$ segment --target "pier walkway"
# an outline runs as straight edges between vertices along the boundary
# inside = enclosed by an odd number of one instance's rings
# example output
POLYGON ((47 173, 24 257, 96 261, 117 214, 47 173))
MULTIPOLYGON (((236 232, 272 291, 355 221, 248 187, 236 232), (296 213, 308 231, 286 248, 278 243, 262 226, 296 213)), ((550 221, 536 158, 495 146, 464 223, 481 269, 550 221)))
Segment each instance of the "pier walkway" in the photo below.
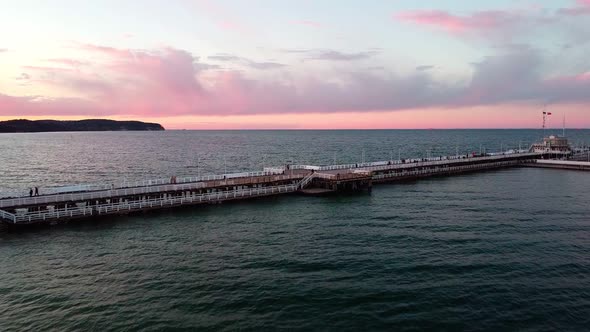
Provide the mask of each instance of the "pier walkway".
POLYGON ((577 170, 586 171, 590 171, 590 162, 586 161, 557 160, 537 160, 533 163, 527 164, 524 166, 533 167, 547 168, 562 169, 577 170))
POLYGON ((433 176, 449 175, 488 169, 535 164, 544 155, 520 151, 516 153, 500 153, 477 156, 451 156, 423 159, 399 160, 324 166, 304 165, 290 165, 266 168, 260 172, 238 173, 208 176, 171 179, 168 184, 161 180, 145 181, 119 184, 69 186, 50 194, 32 197, 17 197, 0 199, 0 221, 7 224, 22 225, 41 223, 53 223, 73 219, 118 214, 122 214, 187 205, 219 203, 225 201, 289 194, 300 192, 304 193, 370 190, 373 183, 390 182, 433 176))

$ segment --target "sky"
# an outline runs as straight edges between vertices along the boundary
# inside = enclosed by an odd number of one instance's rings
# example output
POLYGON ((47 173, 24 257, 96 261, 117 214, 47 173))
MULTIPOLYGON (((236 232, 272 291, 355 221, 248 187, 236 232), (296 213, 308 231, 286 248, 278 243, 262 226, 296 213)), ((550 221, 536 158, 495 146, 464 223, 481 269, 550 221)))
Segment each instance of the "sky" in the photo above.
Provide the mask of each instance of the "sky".
POLYGON ((540 128, 543 110, 550 112, 549 126, 560 127, 565 115, 568 127, 590 129, 590 0, 506 0, 484 1, 460 0, 380 0, 368 1, 338 0, 131 0, 69 1, 0 0, 0 120, 19 118, 38 119, 69 119, 102 118, 158 122, 168 129, 293 129, 540 128))

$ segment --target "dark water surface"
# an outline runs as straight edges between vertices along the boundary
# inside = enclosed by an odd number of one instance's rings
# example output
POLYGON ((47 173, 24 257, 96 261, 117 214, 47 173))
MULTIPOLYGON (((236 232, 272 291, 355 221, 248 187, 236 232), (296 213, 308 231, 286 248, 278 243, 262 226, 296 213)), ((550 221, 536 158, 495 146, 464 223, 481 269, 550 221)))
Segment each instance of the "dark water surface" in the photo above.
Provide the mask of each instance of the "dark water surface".
MULTIPOLYGON (((19 232, 0 231, 0 330, 39 331, 205 329, 275 330, 280 329, 329 330, 587 330, 590 321, 590 173, 548 169, 516 168, 375 187, 372 194, 325 197, 291 196, 81 222, 19 232)), ((338 162, 360 161, 363 148, 366 160, 387 159, 400 148, 408 155, 455 153, 457 146, 466 151, 488 146, 528 144, 540 135, 534 131, 473 131, 463 131, 207 132, 28 134, 1 135, 0 189, 23 189, 32 183, 47 186, 85 182, 111 181, 123 176, 135 179, 194 174, 197 155, 203 172, 223 170, 223 158, 230 169, 260 168, 262 164, 279 164, 288 159, 322 164, 333 162, 334 151, 338 162)), ((572 141, 590 141, 590 131, 576 131, 570 133, 572 141)))

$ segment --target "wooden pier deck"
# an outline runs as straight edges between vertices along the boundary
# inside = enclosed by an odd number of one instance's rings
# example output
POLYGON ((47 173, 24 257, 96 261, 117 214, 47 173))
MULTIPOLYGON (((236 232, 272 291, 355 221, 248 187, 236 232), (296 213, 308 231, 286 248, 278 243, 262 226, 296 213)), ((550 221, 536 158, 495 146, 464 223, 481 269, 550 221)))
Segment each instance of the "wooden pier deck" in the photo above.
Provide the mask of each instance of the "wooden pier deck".
POLYGON ((533 167, 545 168, 562 169, 574 170, 585 171, 590 171, 590 162, 586 161, 557 160, 536 160, 535 162, 529 163, 524 166, 533 167))
POLYGON ((543 155, 538 153, 524 153, 519 153, 478 156, 452 156, 427 159, 418 159, 322 166, 304 165, 291 165, 280 167, 268 168, 261 172, 240 173, 200 177, 183 178, 164 183, 160 180, 114 186, 116 185, 91 186, 87 185, 67 187, 77 189, 66 193, 57 193, 32 197, 17 197, 0 199, 0 222, 12 225, 26 225, 40 223, 54 223, 68 220, 167 208, 186 205, 207 204, 269 196, 306 192, 311 194, 346 191, 371 191, 373 183, 392 182, 431 176, 444 176, 489 169, 532 164, 543 155))

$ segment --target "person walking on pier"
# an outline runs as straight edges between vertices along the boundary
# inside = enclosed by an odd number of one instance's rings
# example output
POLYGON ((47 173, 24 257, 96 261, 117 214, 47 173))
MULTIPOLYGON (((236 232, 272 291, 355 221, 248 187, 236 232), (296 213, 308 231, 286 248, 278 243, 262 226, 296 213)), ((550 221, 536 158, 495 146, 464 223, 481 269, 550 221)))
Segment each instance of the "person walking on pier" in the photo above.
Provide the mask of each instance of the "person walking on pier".
POLYGON ((39 196, 39 192, 38 187, 35 187, 34 197, 35 196, 39 196))
POLYGON ((33 188, 30 188, 29 194, 31 198, 33 195, 33 188))

